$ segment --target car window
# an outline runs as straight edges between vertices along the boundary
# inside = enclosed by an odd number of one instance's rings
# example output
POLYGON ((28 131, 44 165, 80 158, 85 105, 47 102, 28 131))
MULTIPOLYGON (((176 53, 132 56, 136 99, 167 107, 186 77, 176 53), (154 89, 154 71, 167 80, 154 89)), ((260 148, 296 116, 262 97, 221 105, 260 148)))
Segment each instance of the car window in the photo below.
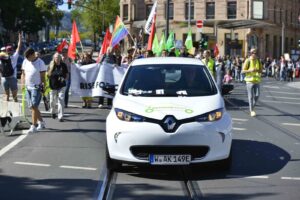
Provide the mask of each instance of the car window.
POLYGON ((194 65, 173 65, 169 64, 159 65, 157 64, 155 65, 131 66, 129 69, 124 81, 121 87, 121 92, 123 95, 144 96, 202 96, 213 95, 217 93, 217 90, 210 76, 208 70, 204 66, 194 65))

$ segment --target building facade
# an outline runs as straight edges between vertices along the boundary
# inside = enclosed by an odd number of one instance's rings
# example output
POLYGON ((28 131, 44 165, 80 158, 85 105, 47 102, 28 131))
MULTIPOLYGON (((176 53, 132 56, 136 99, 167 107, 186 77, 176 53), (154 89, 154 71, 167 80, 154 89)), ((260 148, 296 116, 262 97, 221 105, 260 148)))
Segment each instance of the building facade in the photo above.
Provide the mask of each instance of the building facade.
MULTIPOLYGON (((214 45, 217 44, 221 55, 246 56, 252 46, 258 49, 260 57, 264 57, 268 56, 277 58, 284 53, 288 53, 297 48, 298 41, 300 38, 300 0, 202 0, 185 0, 170 0, 169 7, 169 30, 175 32, 176 40, 185 40, 189 29, 189 24, 193 34, 193 41, 199 41, 203 35, 208 36, 208 49, 213 49, 214 45), (202 32, 201 34, 196 26, 196 20, 204 20, 202 32), (189 9, 190 11, 190 19, 189 16, 189 9)), ((120 16, 132 35, 139 35, 142 31, 155 0, 120 0, 120 16)), ((167 0, 158 0, 156 29, 159 37, 166 29, 166 20, 167 0)), ((140 42, 144 44, 148 41, 144 34, 140 42)))

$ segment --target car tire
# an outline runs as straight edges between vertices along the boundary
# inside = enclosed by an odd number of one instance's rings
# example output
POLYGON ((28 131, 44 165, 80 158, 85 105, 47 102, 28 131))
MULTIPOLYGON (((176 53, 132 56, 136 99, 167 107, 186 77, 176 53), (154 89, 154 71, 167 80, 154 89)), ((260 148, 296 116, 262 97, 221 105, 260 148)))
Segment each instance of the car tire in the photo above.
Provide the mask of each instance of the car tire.
POLYGON ((110 158, 108 148, 106 145, 106 165, 108 170, 115 171, 121 168, 122 167, 122 163, 121 162, 110 158))

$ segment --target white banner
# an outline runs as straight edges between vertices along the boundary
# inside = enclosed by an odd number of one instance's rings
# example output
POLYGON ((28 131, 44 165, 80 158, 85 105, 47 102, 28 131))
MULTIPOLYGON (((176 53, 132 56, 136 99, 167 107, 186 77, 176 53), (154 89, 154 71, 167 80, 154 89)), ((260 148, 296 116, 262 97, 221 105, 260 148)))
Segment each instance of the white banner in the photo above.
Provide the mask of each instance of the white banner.
POLYGON ((83 97, 95 97, 102 96, 111 98, 113 97, 107 94, 100 88, 100 84, 111 84, 118 85, 121 81, 127 69, 128 68, 122 67, 115 67, 114 65, 105 63, 106 64, 102 64, 94 63, 95 64, 83 65, 83 66, 76 64, 72 64, 71 69, 71 86, 72 94, 77 95, 83 97))
POLYGON ((150 34, 151 32, 151 28, 153 21, 154 16, 156 13, 157 1, 154 2, 156 3, 154 3, 148 18, 146 23, 145 26, 145 32, 146 34, 150 34))

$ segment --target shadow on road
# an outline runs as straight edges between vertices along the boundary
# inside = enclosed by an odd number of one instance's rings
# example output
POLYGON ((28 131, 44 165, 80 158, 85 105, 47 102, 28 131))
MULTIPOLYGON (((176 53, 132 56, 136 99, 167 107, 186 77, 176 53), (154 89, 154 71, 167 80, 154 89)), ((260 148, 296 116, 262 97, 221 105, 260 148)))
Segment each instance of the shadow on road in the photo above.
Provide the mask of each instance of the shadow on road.
POLYGON ((233 177, 237 176, 242 177, 266 175, 275 173, 279 171, 289 162, 291 158, 290 154, 281 148, 273 144, 267 142, 263 142, 246 140, 233 140, 232 149, 233 156, 231 169, 227 172, 223 172, 218 169, 214 163, 198 164, 185 167, 175 166, 176 167, 168 166, 142 166, 138 167, 134 166, 126 165, 120 170, 120 173, 127 173, 128 175, 152 179, 171 180, 187 180, 185 179, 194 180, 221 179, 233 177))
POLYGON ((1 199, 20 199, 24 200, 41 199, 47 200, 60 199, 90 199, 94 195, 94 191, 98 183, 98 181, 87 179, 31 179, 22 177, 2 176, 0 174, 0 183, 1 191, 6 191, 1 193, 1 199))

